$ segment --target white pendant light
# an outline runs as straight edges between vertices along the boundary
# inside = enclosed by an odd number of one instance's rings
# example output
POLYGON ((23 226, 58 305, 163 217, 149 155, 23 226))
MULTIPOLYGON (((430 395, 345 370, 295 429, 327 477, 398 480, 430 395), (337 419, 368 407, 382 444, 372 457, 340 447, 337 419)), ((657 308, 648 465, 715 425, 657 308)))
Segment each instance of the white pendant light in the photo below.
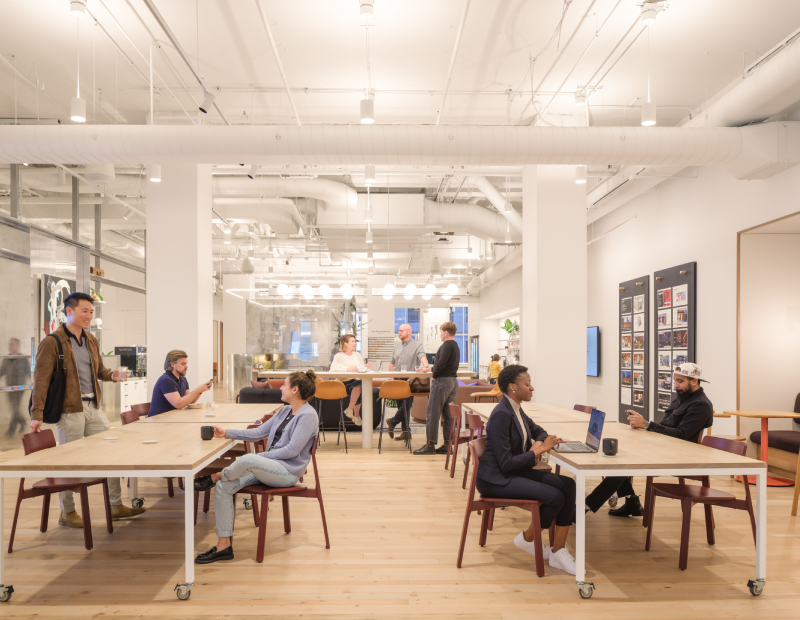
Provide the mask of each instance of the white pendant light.
POLYGON ((123 217, 126 221, 133 217, 134 213, 133 209, 128 209, 126 213, 125 213, 123 217))
POLYGON ((370 186, 375 184, 376 178, 375 170, 375 166, 371 164, 367 164, 365 167, 365 180, 364 182, 366 186, 370 186))
POLYGON ((79 97, 72 97, 70 104, 70 119, 75 122, 83 123, 86 122, 86 101, 79 97))
POLYGON ((383 287, 383 292, 384 298, 391 298, 395 293, 395 287, 392 283, 388 283, 383 287))
POLYGON ((58 168, 58 185, 61 186, 65 186, 67 185, 66 174, 65 170, 62 168, 58 168))
POLYGON ((344 299, 349 299, 353 297, 353 287, 348 283, 346 283, 341 286, 340 291, 341 294, 344 299))
POLYGON ((373 244, 373 234, 369 227, 366 233, 366 243, 369 244, 373 244))
MULTIPOLYGON (((86 101, 80 97, 80 19, 76 19, 77 34, 76 39, 76 46, 77 50, 76 57, 76 97, 71 98, 70 107, 70 119, 74 122, 82 123, 86 122, 86 101)), ((85 2, 84 1, 81 12, 79 7, 80 3, 76 5, 77 10, 74 9, 72 3, 70 8, 73 14, 80 15, 86 11, 85 2)))
POLYGON ((326 284, 323 284, 319 286, 319 292, 321 296, 325 299, 331 299, 332 295, 331 291, 330 286, 326 284))
POLYGON ((510 243, 512 242, 511 238, 510 229, 510 222, 507 221, 507 230, 505 236, 505 243, 510 243))
POLYGON ((442 267, 440 259, 434 255, 431 263, 431 267, 430 272, 435 275, 441 275, 442 267))
POLYGON ((287 287, 287 292, 283 295, 284 299, 288 300, 292 299, 294 294, 293 287, 289 286, 291 287, 287 287))
POLYGON ((656 22, 658 8, 655 3, 646 3, 641 6, 640 23, 646 26, 650 26, 656 22))
POLYGON ((152 182, 161 182, 162 179, 161 174, 161 166, 158 164, 150 164, 148 167, 148 179, 152 182))
POLYGON ((404 292, 404 296, 406 300, 412 299, 416 295, 417 291, 417 286, 412 283, 405 286, 404 292))
POLYGON ((248 251, 248 255, 244 258, 242 262, 241 268, 241 272, 248 275, 254 273, 255 269, 254 257, 255 251, 252 249, 248 251))
POLYGON ((443 300, 448 300, 452 299, 452 296, 448 294, 443 294, 442 297, 443 300))
POLYGON ((642 114, 641 123, 642 126, 652 126, 656 124, 656 109, 655 102, 651 99, 650 80, 650 39, 649 37, 650 29, 648 25, 647 32, 648 36, 647 43, 647 96, 645 101, 643 101, 641 110, 642 114))
POLYGON ((86 14, 86 4, 87 0, 70 0, 70 10, 71 14, 78 16, 82 16, 86 14))
POLYGON ((369 192, 371 187, 367 186, 367 205, 364 212, 364 221, 368 223, 373 222, 373 213, 370 200, 370 196, 369 192))
POLYGON ((289 291, 289 286, 284 283, 281 284, 277 286, 277 293, 282 296, 285 296, 289 291))
POLYGON ((576 165, 575 168, 575 184, 585 184, 587 181, 587 165, 576 165))
POLYGON ((512 213, 514 211, 513 206, 511 202, 506 202, 504 206, 504 212, 508 214, 512 213))
POLYGON ((448 295, 453 296, 457 294, 458 292, 458 287, 455 283, 451 283, 446 287, 446 291, 448 295))
POLYGON ((360 18, 363 23, 368 25, 374 23, 374 0, 360 0, 360 18))
POLYGON ((587 104, 586 90, 581 90, 576 92, 574 96, 575 104, 580 107, 588 105, 587 104))
POLYGON ((373 259, 373 252, 370 248, 367 252, 367 258, 369 259, 373 259))
POLYGON ((368 275, 374 275, 375 271, 374 262, 371 262, 368 268, 368 275))
POLYGON ((212 93, 206 91, 204 99, 202 103, 199 107, 199 110, 203 113, 208 113, 214 103, 215 97, 212 93))
POLYGON ((370 93, 360 101, 360 122, 363 124, 370 124, 374 123, 374 94, 370 93))
POLYGON ((231 242, 231 238, 232 232, 230 229, 224 229, 223 232, 223 243, 227 245, 232 243, 231 242))
POLYGON ((257 174, 260 168, 261 167, 257 164, 253 164, 250 169, 247 175, 249 179, 254 179, 254 178, 257 174))
POLYGON ((423 290, 423 294, 427 296, 428 299, 435 294, 436 294, 436 286, 431 283, 430 283, 425 286, 423 290))
POLYGON ((302 284, 299 288, 299 293, 305 298, 310 300, 313 296, 313 290, 311 286, 307 284, 302 284))

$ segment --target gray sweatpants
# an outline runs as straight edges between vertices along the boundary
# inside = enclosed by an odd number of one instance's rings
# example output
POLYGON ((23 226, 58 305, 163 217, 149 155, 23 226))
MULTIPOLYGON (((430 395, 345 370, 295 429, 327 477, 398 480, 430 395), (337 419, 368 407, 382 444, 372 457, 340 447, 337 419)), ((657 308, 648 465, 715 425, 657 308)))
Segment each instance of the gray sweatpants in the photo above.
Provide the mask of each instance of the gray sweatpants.
POLYGON ((438 438, 438 433, 440 418, 443 418, 444 443, 449 441, 451 430, 452 420, 449 409, 449 404, 454 402, 458 388, 457 378, 451 377, 440 377, 432 381, 426 414, 426 431, 428 443, 436 445, 438 438))

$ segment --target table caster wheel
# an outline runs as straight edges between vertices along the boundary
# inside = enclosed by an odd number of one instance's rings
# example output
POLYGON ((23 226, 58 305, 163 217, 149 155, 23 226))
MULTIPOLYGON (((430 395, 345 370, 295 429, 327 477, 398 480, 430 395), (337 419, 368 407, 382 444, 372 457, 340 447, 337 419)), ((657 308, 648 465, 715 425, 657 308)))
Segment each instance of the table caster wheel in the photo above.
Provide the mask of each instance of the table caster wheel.
POLYGON ((175 586, 175 590, 178 600, 188 600, 191 595, 191 589, 194 584, 178 584, 175 586))
POLYGON ((253 508, 253 502, 251 498, 247 498, 243 500, 244 508, 247 510, 252 510, 253 508))
POLYGON ((584 599, 588 599, 592 597, 594 589, 593 583, 586 582, 578 584, 580 597, 584 599))
POLYGON ((765 579, 749 580, 748 585, 750 592, 753 596, 759 596, 762 594, 765 584, 765 579))
POLYGON ((14 589, 12 585, 4 586, 0 585, 0 602, 7 602, 11 599, 14 589))
POLYGON ((144 499, 142 498, 136 498, 131 501, 132 508, 140 508, 142 507, 144 503, 144 499))
POLYGON ((618 503, 618 499, 616 495, 615 495, 608 499, 608 504, 611 508, 615 508, 616 507, 618 503))

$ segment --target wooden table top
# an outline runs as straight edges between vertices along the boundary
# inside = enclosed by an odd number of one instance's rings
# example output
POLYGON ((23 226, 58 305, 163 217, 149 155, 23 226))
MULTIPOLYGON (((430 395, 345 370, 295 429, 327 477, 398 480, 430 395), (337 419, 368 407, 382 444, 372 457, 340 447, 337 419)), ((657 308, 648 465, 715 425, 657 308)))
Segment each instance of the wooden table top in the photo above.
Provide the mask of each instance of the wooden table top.
POLYGON ((750 418, 783 418, 785 419, 800 418, 800 413, 779 411, 759 410, 732 410, 724 412, 736 416, 750 418))
POLYGON ((191 423, 205 425, 226 425, 232 423, 242 423, 253 424, 264 416, 281 408, 284 404, 237 404, 227 403, 225 404, 217 404, 214 409, 186 409, 167 412, 153 417, 140 419, 140 423, 154 424, 191 423))
MULTIPOLYGON (((171 470, 188 471, 198 466, 216 451, 234 443, 232 439, 221 439, 201 440, 200 428, 204 424, 147 424, 133 423, 125 426, 113 428, 95 435, 16 459, 0 463, 0 471, 40 471, 44 472, 75 471, 171 470), (157 444, 143 444, 143 440, 158 440, 157 444), (119 437, 114 440, 106 440, 105 437, 119 437)), ((228 425, 237 429, 246 429, 247 423, 228 425)))
MULTIPOLYGON (((601 451, 597 453, 550 453, 561 461, 582 470, 623 469, 645 469, 650 468, 673 469, 683 469, 729 467, 766 468, 766 463, 750 458, 737 456, 726 452, 652 432, 632 428, 626 424, 616 424, 610 429, 606 426, 603 433, 603 438, 618 438, 618 454, 614 457, 606 457, 601 451)), ((575 424, 565 423, 561 424, 548 424, 546 431, 568 441, 585 441, 586 431, 575 424)))
MULTIPOLYGON (((384 370, 380 372, 369 371, 364 373, 338 371, 340 372, 332 371, 316 372, 316 376, 320 378, 351 379, 364 379, 368 378, 377 379, 408 378, 432 378, 431 373, 419 373, 412 371, 403 372, 398 370, 392 371, 384 370)), ((259 371, 258 376, 270 378, 284 378, 295 371, 275 370, 268 370, 266 371, 259 371)), ((460 370, 456 372, 458 377, 474 377, 476 373, 468 370, 460 370)))
MULTIPOLYGON (((588 426, 590 415, 585 413, 553 404, 531 402, 522 405, 522 410, 535 422, 540 425, 548 423, 582 423, 588 426)), ((497 403, 462 403, 463 407, 479 415, 484 419, 488 420, 497 403)), ((607 415, 605 423, 610 424, 617 420, 609 420, 607 415)))

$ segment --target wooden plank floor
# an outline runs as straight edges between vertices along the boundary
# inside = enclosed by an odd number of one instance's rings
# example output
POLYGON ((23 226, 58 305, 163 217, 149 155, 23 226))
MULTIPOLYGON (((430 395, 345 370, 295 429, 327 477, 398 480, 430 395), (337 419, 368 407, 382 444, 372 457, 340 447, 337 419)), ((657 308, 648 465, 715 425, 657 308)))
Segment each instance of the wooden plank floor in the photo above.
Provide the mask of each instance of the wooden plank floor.
MULTIPOLYGON (((462 570, 454 567, 467 492, 460 488, 461 461, 452 481, 443 470, 444 457, 414 457, 392 440, 384 454, 360 449, 359 435, 353 435, 349 455, 337 447, 332 433, 317 453, 332 547, 326 551, 317 504, 313 500, 291 499, 293 532, 284 535, 280 510, 271 511, 264 564, 255 563, 256 532, 250 513, 238 505, 234 562, 198 567, 190 601, 177 601, 173 585, 183 581, 183 492, 167 497, 165 480, 145 480, 139 485, 149 511, 140 519, 116 523, 112 536, 104 530, 100 487, 90 490, 95 549, 85 551, 81 531, 57 526, 58 502, 53 502, 48 533, 37 531, 41 500, 24 501, 13 555, 6 556, 6 579, 16 590, 10 603, 0 605, 2 618, 239 618, 267 615, 271 618, 462 618, 515 620, 540 615, 555 618, 630 619, 799 618, 800 520, 789 516, 792 488, 769 488, 768 579, 764 595, 754 599, 745 588, 747 580, 754 577, 754 549, 746 513, 717 509, 717 546, 706 545, 701 509, 695 509, 688 571, 678 570, 679 514, 677 502, 659 501, 652 551, 645 552, 641 519, 615 519, 603 511, 588 518, 588 578, 597 586, 592 600, 580 600, 573 578, 546 565, 546 577, 536 578, 532 557, 516 549, 512 539, 527 521, 524 513, 511 509, 499 512, 485 548, 477 546, 479 517, 472 520, 462 570)), ((200 514, 196 531, 196 551, 205 551, 215 542, 213 504, 210 514, 200 514)), ((16 479, 6 481, 6 542, 9 534, 17 488, 16 479)), ((742 486, 718 476, 713 485, 741 494, 742 486)))

